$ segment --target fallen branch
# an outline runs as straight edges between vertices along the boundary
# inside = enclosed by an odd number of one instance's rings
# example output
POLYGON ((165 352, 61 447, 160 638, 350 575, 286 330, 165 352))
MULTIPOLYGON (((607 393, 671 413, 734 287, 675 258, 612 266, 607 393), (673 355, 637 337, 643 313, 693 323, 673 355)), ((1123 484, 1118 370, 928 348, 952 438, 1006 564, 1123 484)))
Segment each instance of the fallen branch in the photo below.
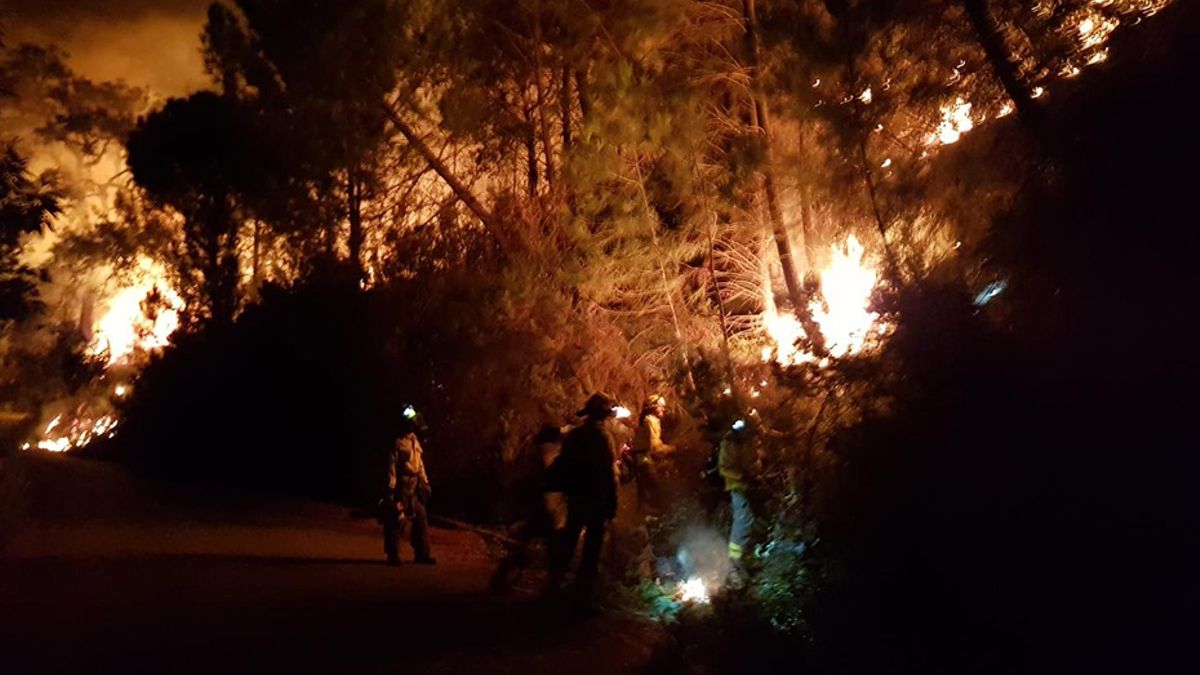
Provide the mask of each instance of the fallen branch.
POLYGON ((390 104, 383 103, 382 108, 389 119, 410 145, 418 151, 429 165, 443 180, 450 188, 457 198, 465 204, 494 236, 499 241, 503 242, 495 215, 482 204, 469 189, 445 164, 396 112, 390 104))

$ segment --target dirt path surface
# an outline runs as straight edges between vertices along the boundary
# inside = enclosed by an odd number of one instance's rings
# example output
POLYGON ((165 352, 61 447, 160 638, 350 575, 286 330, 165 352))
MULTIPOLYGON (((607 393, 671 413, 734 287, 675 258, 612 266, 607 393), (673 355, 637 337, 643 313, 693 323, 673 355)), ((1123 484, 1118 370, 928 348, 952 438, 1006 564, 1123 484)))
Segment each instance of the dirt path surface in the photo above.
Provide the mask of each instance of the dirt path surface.
POLYGON ((495 598, 484 591, 494 563, 479 536, 463 531, 432 530, 437 567, 383 565, 379 532, 372 521, 352 520, 343 508, 300 501, 223 498, 137 479, 114 466, 69 458, 41 457, 28 462, 28 516, 0 558, 0 672, 9 673, 409 673, 628 673, 642 671, 657 639, 654 627, 613 612, 588 620, 572 620, 548 611, 531 598, 495 598))

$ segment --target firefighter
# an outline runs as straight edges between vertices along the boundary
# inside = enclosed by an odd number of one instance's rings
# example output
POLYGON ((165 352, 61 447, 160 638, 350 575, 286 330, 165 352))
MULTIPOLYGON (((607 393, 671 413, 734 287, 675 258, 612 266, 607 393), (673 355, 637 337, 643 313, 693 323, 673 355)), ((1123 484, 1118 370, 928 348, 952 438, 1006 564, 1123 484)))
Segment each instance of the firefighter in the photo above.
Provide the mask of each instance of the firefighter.
POLYGON ((550 469, 547 484, 548 491, 560 491, 565 494, 567 503, 567 519, 550 562, 550 593, 557 593, 575 551, 581 533, 585 534, 581 561, 576 577, 576 589, 581 606, 590 610, 606 530, 617 511, 617 458, 616 444, 608 423, 614 415, 615 400, 604 394, 596 392, 576 415, 585 419, 581 424, 569 432, 564 439, 561 453, 550 469))
POLYGON ((494 593, 504 593, 520 578, 533 560, 535 543, 543 539, 550 549, 566 522, 566 507, 564 495, 546 490, 547 473, 561 452, 563 437, 563 428, 547 423, 533 437, 518 467, 521 474, 516 486, 517 503, 522 517, 509 531, 509 548, 493 576, 488 588, 494 593))
POLYGON ((631 450, 632 465, 637 487, 639 510, 645 512, 656 506, 661 496, 660 482, 667 470, 666 464, 676 449, 662 440, 662 422, 666 412, 666 400, 662 395, 654 394, 646 399, 639 418, 639 423, 634 435, 631 450))
POLYGON ((744 419, 738 419, 731 424, 720 443, 718 458, 718 470, 730 499, 732 521, 728 543, 728 553, 731 564, 731 580, 735 586, 744 581, 746 572, 745 564, 755 517, 750 496, 760 469, 760 461, 752 430, 744 419))
POLYGON ((417 435, 417 413, 411 405, 404 409, 398 432, 388 460, 388 497, 385 501, 384 534, 384 545, 388 563, 392 565, 400 564, 399 541, 403 528, 403 522, 406 518, 411 521, 411 542, 415 555, 414 563, 434 565, 437 561, 431 556, 426 505, 431 495, 431 487, 427 477, 423 457, 423 450, 417 435))

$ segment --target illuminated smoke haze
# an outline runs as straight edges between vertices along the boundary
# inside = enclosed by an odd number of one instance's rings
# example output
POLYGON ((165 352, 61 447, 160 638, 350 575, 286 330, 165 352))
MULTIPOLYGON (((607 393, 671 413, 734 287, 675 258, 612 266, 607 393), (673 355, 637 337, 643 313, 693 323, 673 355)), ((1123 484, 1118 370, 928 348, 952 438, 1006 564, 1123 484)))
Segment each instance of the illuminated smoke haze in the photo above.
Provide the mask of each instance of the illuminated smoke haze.
POLYGON ((28 42, 59 47, 68 53, 70 65, 81 75, 97 81, 120 80, 148 90, 156 97, 178 96, 207 86, 209 82, 204 72, 200 36, 209 0, 6 0, 0 3, 0 21, 8 44, 28 42))

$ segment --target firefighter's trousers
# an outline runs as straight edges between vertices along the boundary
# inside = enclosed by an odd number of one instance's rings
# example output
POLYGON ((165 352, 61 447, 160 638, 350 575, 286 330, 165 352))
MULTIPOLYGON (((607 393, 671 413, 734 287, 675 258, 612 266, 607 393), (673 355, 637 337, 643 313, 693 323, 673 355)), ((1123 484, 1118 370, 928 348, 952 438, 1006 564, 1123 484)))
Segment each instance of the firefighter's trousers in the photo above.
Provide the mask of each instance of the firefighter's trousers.
POLYGON ((594 589, 605 535, 609 519, 601 517, 584 518, 577 514, 569 514, 566 525, 560 533, 557 549, 551 560, 551 587, 557 587, 561 582, 571 562, 581 534, 585 534, 581 560, 576 576, 577 589, 581 598, 590 600, 594 589))
POLYGON ((749 544, 754 524, 755 518, 750 501, 744 490, 733 490, 729 492, 732 514, 732 522, 728 546, 730 559, 736 564, 741 562, 745 554, 749 544))
MULTIPOLYGON (((411 522, 410 540, 417 560, 428 559, 431 555, 427 512, 424 501, 414 496, 409 502, 408 512, 411 522)), ((384 549, 389 560, 399 560, 399 543, 404 528, 404 524, 397 511, 396 517, 385 520, 384 525, 384 549)))

